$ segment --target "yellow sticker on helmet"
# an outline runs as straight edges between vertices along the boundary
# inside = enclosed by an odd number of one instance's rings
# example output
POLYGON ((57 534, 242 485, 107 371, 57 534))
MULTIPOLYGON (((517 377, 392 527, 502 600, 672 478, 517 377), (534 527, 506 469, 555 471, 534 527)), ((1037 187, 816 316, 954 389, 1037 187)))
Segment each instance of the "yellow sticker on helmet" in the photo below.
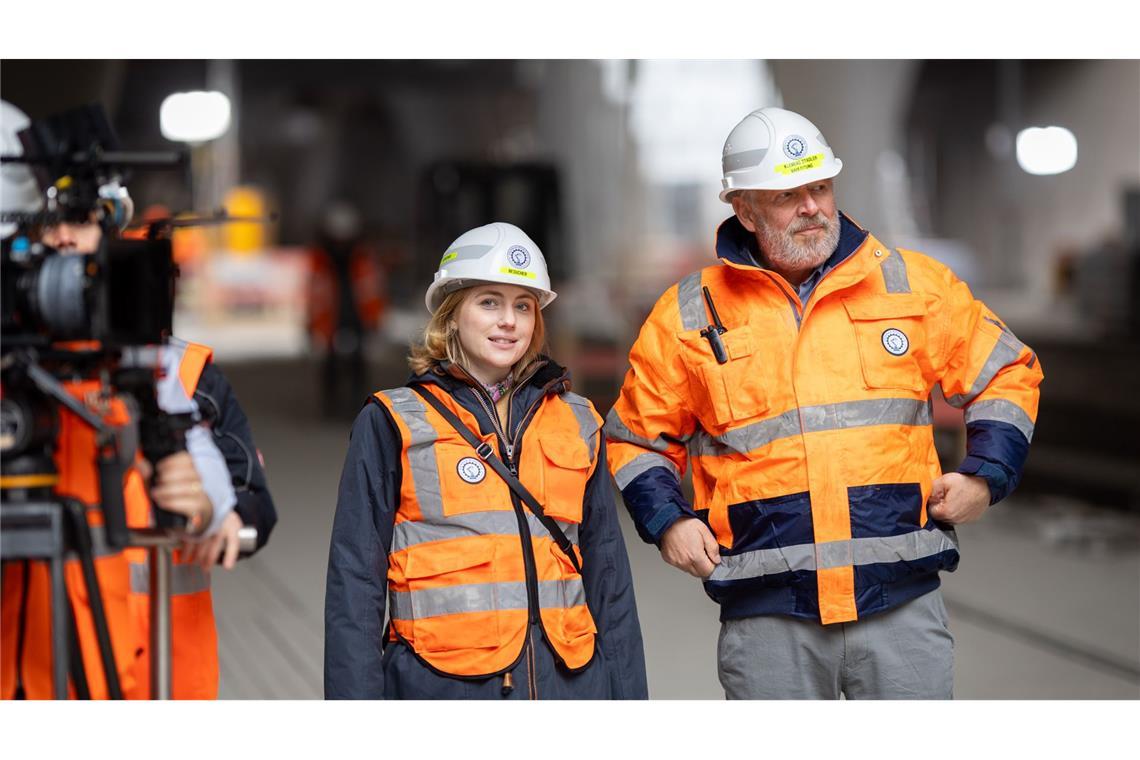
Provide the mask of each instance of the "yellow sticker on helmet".
POLYGON ((457 251, 450 251, 443 256, 440 261, 440 267, 452 260, 456 259, 458 255, 457 251))
POLYGON ((524 277, 531 279, 536 279, 536 274, 525 270, 508 267, 502 267, 500 270, 501 273, 524 277))
POLYGON ((778 165, 773 169, 777 174, 789 175, 802 171, 817 168, 821 166, 824 158, 822 152, 793 161, 778 165))

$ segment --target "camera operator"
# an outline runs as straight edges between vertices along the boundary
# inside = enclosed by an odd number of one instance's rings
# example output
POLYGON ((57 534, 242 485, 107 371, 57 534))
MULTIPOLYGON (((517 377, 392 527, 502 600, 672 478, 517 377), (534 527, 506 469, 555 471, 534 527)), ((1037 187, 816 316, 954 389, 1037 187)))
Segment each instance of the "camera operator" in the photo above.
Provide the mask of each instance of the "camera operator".
MULTIPOLYGON (((187 517, 189 537, 174 559, 171 600, 173 693, 174 698, 215 698, 217 693, 218 675, 216 637, 209 586, 209 569, 222 555, 225 568, 232 568, 239 552, 238 531, 244 522, 258 527, 258 548, 264 544, 277 518, 245 419, 222 375, 209 363, 210 349, 172 339, 160 352, 164 373, 156 388, 159 407, 169 414, 199 413, 196 394, 211 408, 206 410, 214 422, 213 433, 202 424, 186 430, 186 450, 160 458, 153 474, 141 456, 124 483, 128 526, 142 529, 151 523, 150 503, 144 483, 154 477, 149 496, 155 506, 187 517)), ((96 561, 114 565, 114 572, 99 573, 124 695, 141 699, 149 695, 149 574, 147 550, 133 548, 96 561)), ((36 613, 47 605, 31 601, 46 594, 44 583, 33 584, 34 572, 20 576, 4 568, 4 696, 22 695, 34 698, 50 695, 47 617, 36 613), (19 659, 20 668, 6 667, 19 659)), ((39 241, 64 253, 90 253, 99 247, 104 229, 93 217, 86 223, 58 223, 41 229, 39 241)), ((4 210, 36 211, 41 199, 25 167, 5 164, 4 210)), ((21 152, 15 133, 27 126, 26 117, 4 103, 4 154, 21 152)), ((115 218, 124 226, 130 215, 130 199, 123 190, 118 196, 115 218)), ((67 459, 75 445, 60 437, 59 459, 67 459)), ((85 602, 71 592, 78 584, 68 582, 69 595, 78 613, 85 602)), ((101 670, 87 667, 92 685, 101 683, 101 670)), ((80 646, 86 656, 88 651, 81 637, 80 646)))

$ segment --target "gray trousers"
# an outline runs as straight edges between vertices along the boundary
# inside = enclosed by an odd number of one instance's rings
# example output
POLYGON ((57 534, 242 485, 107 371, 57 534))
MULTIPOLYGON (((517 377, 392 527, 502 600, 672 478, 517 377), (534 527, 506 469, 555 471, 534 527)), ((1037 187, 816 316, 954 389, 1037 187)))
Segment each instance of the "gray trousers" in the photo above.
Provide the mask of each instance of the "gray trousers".
POLYGON ((951 699, 953 686, 953 638, 948 627, 948 616, 939 588, 894 609, 853 622, 823 626, 818 622, 782 616, 760 616, 723 621, 718 643, 718 674, 727 699, 838 699, 841 694, 849 699, 951 699))

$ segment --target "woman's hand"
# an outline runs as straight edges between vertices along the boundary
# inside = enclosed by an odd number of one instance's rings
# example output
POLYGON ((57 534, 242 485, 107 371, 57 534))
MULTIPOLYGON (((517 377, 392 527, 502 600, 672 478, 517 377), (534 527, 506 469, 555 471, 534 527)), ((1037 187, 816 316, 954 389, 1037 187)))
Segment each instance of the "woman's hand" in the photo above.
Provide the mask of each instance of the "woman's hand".
POLYGON ((183 451, 163 458, 158 462, 155 473, 154 484, 150 491, 151 497, 156 506, 168 511, 183 515, 188 519, 187 531, 192 534, 198 533, 208 526, 213 516, 213 508, 189 453, 183 451))
POLYGON ((233 568, 238 558, 240 545, 238 532, 244 526, 240 517, 236 512, 231 512, 223 519, 220 529, 213 534, 201 539, 187 539, 182 546, 184 560, 189 563, 195 563, 208 570, 216 564, 219 556, 224 549, 223 567, 228 570, 233 568))

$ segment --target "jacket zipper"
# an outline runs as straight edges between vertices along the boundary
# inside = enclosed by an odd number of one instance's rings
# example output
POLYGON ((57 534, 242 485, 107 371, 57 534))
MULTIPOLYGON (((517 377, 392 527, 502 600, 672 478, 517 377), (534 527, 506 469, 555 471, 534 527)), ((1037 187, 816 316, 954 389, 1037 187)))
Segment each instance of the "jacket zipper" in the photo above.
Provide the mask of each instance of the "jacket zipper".
MULTIPOLYGON (((528 688, 533 696, 534 691, 533 670, 533 639, 531 634, 532 624, 541 624, 536 563, 533 552, 532 538, 526 518, 525 509, 517 495, 511 490, 511 502, 518 522, 523 554, 528 598, 528 635, 525 644, 528 667, 528 688)), ((513 441, 509 440, 500 423, 493 402, 488 407, 487 395, 481 384, 475 383, 473 387, 474 394, 481 407, 490 419, 500 442, 500 452, 506 454, 504 460, 513 476, 518 477, 518 468, 514 457, 515 447, 534 412, 546 397, 547 386, 543 388, 541 393, 528 409, 520 423, 513 441)), ((508 395, 507 427, 510 428, 511 402, 515 390, 530 380, 542 365, 538 365, 529 374, 515 383, 508 395)), ((474 380, 463 367, 458 368, 474 380)), ((504 678, 504 689, 508 684, 504 678)))

